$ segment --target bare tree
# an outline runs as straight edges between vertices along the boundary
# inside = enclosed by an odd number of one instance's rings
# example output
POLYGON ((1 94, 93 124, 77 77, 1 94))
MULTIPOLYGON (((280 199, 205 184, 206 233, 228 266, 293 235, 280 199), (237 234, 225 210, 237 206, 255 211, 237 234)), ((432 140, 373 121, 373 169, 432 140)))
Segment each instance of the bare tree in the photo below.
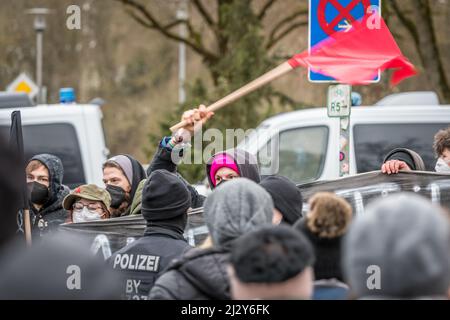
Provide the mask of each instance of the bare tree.
POLYGON ((407 3, 412 10, 404 10, 408 7, 402 2, 401 8, 397 0, 386 1, 386 3, 392 10, 402 25, 408 32, 412 38, 420 59, 420 62, 426 71, 426 75, 430 81, 433 88, 436 88, 441 98, 446 102, 450 102, 450 89, 449 78, 444 68, 443 58, 439 48, 435 25, 433 19, 433 14, 431 8, 430 0, 414 0, 407 3))
MULTIPOLYGON (((191 0, 190 2, 201 17, 214 36, 214 46, 210 45, 210 47, 205 43, 199 30, 194 27, 192 21, 175 19, 167 22, 160 21, 153 10, 138 0, 113 0, 123 4, 126 8, 129 15, 140 24, 145 27, 159 32, 166 37, 172 40, 183 42, 203 58, 203 61, 209 66, 216 64, 221 56, 225 55, 232 49, 229 45, 229 36, 225 33, 223 14, 224 7, 237 0, 216 0, 213 6, 210 0, 207 8, 205 1, 199 0, 191 0), (188 30, 188 34, 186 38, 180 37, 172 28, 182 23, 186 24, 188 30), (211 12, 210 7, 217 8, 216 12, 211 12)), ((274 25, 272 29, 267 33, 265 47, 268 50, 276 46, 279 42, 296 29, 307 26, 308 8, 303 5, 292 13, 280 18, 274 25)), ((280 0, 267 0, 255 14, 258 20, 262 23, 271 9, 273 9, 280 0)), ((218 77, 215 71, 211 71, 214 82, 218 77)), ((247 1, 248 5, 253 6, 252 1, 247 1)))

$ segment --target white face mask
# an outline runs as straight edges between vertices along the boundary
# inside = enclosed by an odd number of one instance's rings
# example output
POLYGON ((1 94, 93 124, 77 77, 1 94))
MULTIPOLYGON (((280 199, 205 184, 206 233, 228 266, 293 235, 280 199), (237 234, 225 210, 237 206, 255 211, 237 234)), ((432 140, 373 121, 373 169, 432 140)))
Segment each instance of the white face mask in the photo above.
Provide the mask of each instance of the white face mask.
POLYGON ((444 159, 440 158, 437 161, 435 168, 435 171, 439 173, 450 173, 450 168, 449 163, 447 163, 444 159))
POLYGON ((86 222, 91 221, 100 220, 102 215, 94 211, 90 211, 85 207, 80 211, 73 211, 73 222, 75 223, 82 222, 86 222))

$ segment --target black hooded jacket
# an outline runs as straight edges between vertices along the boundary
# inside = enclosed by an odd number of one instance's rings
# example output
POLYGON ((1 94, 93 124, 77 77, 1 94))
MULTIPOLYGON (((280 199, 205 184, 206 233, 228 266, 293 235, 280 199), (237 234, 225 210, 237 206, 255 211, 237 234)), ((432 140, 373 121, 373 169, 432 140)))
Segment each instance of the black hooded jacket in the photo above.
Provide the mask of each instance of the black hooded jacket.
MULTIPOLYGON (((244 150, 238 149, 232 149, 230 150, 218 153, 212 157, 211 157, 206 166, 206 173, 211 189, 214 189, 210 176, 211 165, 214 158, 218 154, 227 153, 231 158, 235 160, 237 166, 240 172, 240 177, 245 177, 258 183, 260 182, 259 168, 253 156, 244 150)), ((167 137, 160 142, 158 149, 153 158, 147 170, 148 177, 154 171, 160 169, 164 169, 170 172, 177 173, 177 165, 172 161, 171 152, 163 143, 167 137)), ((182 176, 178 174, 190 191, 191 195, 192 208, 202 207, 205 200, 204 196, 199 194, 194 187, 189 184, 182 176)))
POLYGON ((189 251, 179 260, 172 263, 167 270, 156 282, 150 293, 149 298, 152 300, 230 300, 230 285, 228 280, 226 267, 229 260, 229 253, 221 249, 195 249, 189 251))
POLYGON ((50 195, 48 200, 39 211, 30 203, 30 215, 33 235, 41 235, 53 230, 57 229, 58 226, 66 221, 68 213, 62 206, 63 199, 68 195, 70 191, 68 187, 62 184, 64 172, 61 160, 56 156, 48 154, 39 154, 30 159, 30 161, 37 160, 45 166, 49 172, 49 189, 50 195))
POLYGON ((411 170, 418 171, 426 171, 425 165, 423 160, 419 154, 412 150, 404 148, 398 148, 391 150, 385 157, 383 163, 384 163, 390 160, 397 160, 404 161, 409 166, 411 170))

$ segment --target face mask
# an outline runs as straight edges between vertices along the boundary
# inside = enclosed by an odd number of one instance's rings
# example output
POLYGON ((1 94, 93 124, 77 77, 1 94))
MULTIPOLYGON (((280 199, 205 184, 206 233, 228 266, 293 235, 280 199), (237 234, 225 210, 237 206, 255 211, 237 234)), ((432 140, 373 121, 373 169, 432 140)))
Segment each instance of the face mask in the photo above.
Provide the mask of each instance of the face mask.
POLYGON ((43 205, 48 201, 49 197, 49 189, 44 185, 34 181, 35 182, 31 182, 27 183, 28 195, 28 197, 32 204, 43 205))
POLYGON ((439 173, 450 173, 450 167, 449 165, 444 159, 440 158, 437 161, 435 168, 435 171, 439 173))
POLYGON ((73 215, 72 219, 74 223, 82 222, 86 222, 91 221, 100 220, 102 215, 97 212, 88 210, 85 206, 81 211, 73 211, 73 215))
POLYGON ((121 187, 110 185, 106 185, 106 189, 109 193, 111 197, 111 203, 110 207, 116 209, 118 209, 121 204, 125 201, 126 201, 126 193, 121 187))

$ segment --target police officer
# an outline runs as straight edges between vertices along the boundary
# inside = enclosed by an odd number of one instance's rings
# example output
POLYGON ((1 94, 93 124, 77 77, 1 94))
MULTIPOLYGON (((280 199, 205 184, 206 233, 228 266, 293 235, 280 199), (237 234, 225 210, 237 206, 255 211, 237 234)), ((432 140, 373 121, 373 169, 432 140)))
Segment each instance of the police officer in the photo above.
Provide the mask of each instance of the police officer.
POLYGON ((191 205, 191 197, 186 185, 174 174, 166 170, 155 170, 150 176, 143 187, 141 213, 147 222, 147 226, 143 237, 131 243, 114 254, 108 261, 110 267, 121 274, 123 297, 127 299, 147 299, 149 292, 157 278, 172 260, 180 256, 186 251, 191 248, 183 236, 187 221, 187 212, 191 205))

